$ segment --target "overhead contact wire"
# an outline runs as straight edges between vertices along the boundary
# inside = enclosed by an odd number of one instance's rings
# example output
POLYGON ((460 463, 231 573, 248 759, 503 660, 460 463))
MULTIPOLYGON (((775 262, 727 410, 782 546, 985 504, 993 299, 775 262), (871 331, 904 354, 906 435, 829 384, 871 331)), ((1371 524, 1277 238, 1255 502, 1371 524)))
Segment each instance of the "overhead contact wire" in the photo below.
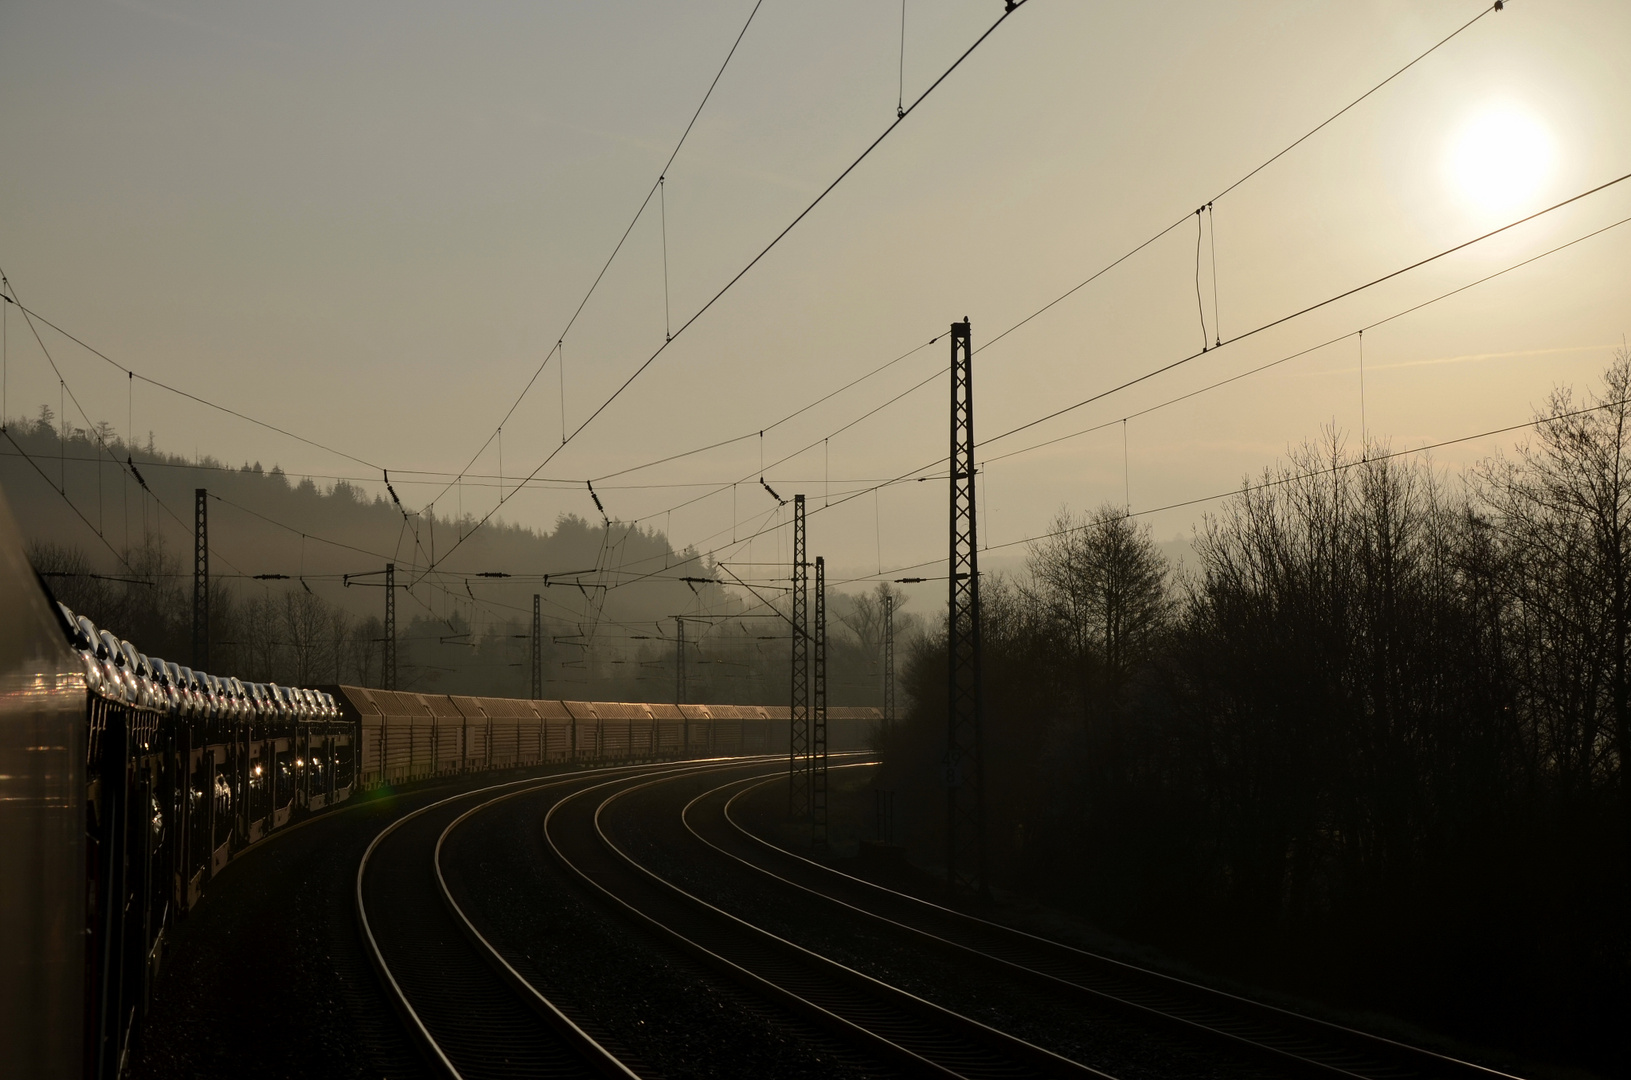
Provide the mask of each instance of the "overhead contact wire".
MULTIPOLYGON (((722 297, 772 250, 846 178, 993 33, 1013 13, 1030 0, 1010 0, 1001 16, 985 31, 893 122, 863 150, 861 154, 755 256, 673 333, 673 337, 663 343, 598 406, 577 426, 560 446, 551 451, 529 476, 528 481, 546 466, 574 438, 585 429, 654 363, 670 344, 714 306, 722 297)), ((497 511, 497 506, 476 524, 479 529, 497 511)), ((462 537, 447 554, 451 554, 463 541, 462 537)))
MULTIPOLYGON (((755 4, 669 157, 660 171, 658 179, 651 187, 622 235, 559 335, 556 349, 545 357, 499 423, 499 428, 508 421, 532 387, 555 351, 563 348, 564 338, 571 330, 648 206, 651 196, 659 192, 665 176, 683 146, 744 37, 764 0, 756 0, 755 4)), ((563 448, 569 440, 565 426, 563 370, 562 375, 562 404, 563 448)), ((486 443, 474 454, 464 471, 468 470, 486 448, 486 443)))

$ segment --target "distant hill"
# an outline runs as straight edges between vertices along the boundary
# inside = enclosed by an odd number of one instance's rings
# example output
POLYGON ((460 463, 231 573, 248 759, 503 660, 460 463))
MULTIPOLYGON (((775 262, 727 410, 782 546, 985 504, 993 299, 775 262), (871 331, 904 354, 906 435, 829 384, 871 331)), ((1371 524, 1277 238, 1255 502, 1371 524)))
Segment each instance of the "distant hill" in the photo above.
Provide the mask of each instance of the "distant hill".
POLYGON ((565 687, 663 700, 673 692, 671 617, 685 612, 731 613, 743 605, 734 592, 677 578, 712 578, 712 570, 691 552, 674 553, 662 533, 613 522, 610 527, 567 514, 547 534, 496 520, 473 532, 428 578, 421 575, 433 558, 475 527, 474 518, 405 515, 393 502, 342 480, 325 485, 253 462, 235 467, 212 457, 190 459, 76 429, 63 433, 45 419, 9 422, 0 446, 0 485, 31 546, 36 563, 64 599, 121 622, 110 626, 147 649, 184 660, 190 651, 194 491, 207 489, 209 544, 219 620, 231 611, 265 624, 260 642, 241 624, 215 627, 212 662, 305 679, 359 676, 378 663, 378 643, 357 642, 349 657, 343 641, 385 610, 380 571, 393 560, 399 584, 416 583, 397 597, 403 682, 441 689, 523 693, 530 688, 531 597, 541 595, 550 696, 570 696, 565 687), (297 633, 290 620, 315 624, 319 616, 346 630, 297 633), (653 656, 665 650, 670 658, 657 676, 653 656), (374 575, 346 588, 342 575, 374 575))
MULTIPOLYGON (((396 565, 397 597, 398 682, 403 689, 523 696, 530 695, 533 595, 541 597, 543 696, 579 699, 673 701, 678 693, 674 616, 686 617, 686 700, 728 703, 781 703, 789 694, 788 628, 785 621, 739 590, 713 583, 714 568, 690 549, 675 553, 662 533, 616 522, 605 525, 564 513, 548 533, 502 522, 404 514, 393 501, 342 480, 322 484, 257 462, 234 466, 207 455, 195 460, 76 428, 61 433, 49 417, 10 421, 0 443, 0 489, 24 532, 36 567, 64 602, 153 655, 191 662, 194 490, 207 490, 211 585, 210 670, 258 680, 304 684, 343 681, 380 685, 383 648, 384 564, 396 565), (438 551, 445 558, 431 575, 424 572, 438 551), (452 555, 445 554, 462 533, 468 536, 452 555), (346 586, 344 575, 368 575, 346 586)), ((875 596, 829 594, 829 693, 835 706, 881 703, 879 604, 875 596)), ((896 619, 901 648, 923 628, 915 615, 896 619)))

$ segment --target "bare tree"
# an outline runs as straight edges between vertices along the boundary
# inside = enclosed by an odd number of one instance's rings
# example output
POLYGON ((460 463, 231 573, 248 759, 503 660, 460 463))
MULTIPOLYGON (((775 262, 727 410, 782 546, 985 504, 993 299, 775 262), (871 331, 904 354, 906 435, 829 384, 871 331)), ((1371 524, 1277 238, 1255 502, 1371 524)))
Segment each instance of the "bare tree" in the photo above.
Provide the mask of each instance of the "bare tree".
POLYGON ((343 681, 344 659, 353 623, 351 616, 339 607, 330 607, 328 612, 327 641, 332 657, 332 680, 336 683, 343 681))
POLYGON ((1107 504, 1079 519, 1062 509, 1056 517, 1047 538, 1033 545, 1027 556, 1030 597, 1074 653, 1076 686, 1084 711, 1091 710, 1096 688, 1112 699, 1118 697, 1132 668, 1148 660, 1175 611, 1168 587, 1168 565, 1153 541, 1150 526, 1139 527, 1120 508, 1107 504))
POLYGON ((284 639, 293 657, 292 680, 297 685, 306 685, 312 682, 315 669, 325 654, 323 638, 328 625, 327 613, 321 600, 308 591, 289 591, 284 594, 281 611, 284 639))
POLYGON ((1621 348, 1607 369, 1602 388, 1581 405, 1565 387, 1555 390, 1537 421, 1536 441, 1520 447, 1517 459, 1489 462, 1477 472, 1480 485, 1511 558, 1525 572, 1510 579, 1512 614, 1525 680, 1525 707, 1534 717, 1541 763, 1556 777, 1566 798, 1587 799, 1596 787, 1617 787, 1627 865, 1631 867, 1631 779, 1624 765, 1631 756, 1631 689, 1628 685, 1628 631, 1631 627, 1631 450, 1631 349, 1621 348))

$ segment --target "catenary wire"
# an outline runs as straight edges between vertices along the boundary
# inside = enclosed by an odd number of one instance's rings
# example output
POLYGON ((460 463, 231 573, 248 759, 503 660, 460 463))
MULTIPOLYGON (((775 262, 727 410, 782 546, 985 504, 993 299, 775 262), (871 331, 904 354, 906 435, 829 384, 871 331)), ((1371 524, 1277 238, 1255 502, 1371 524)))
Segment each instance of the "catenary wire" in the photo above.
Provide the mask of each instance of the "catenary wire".
MULTIPOLYGON (((648 206, 652 195, 658 194, 668 170, 675 160, 762 4, 763 0, 756 0, 742 28, 658 176, 589 288, 558 336, 556 347, 545 357, 497 425, 495 431, 502 428, 522 402, 555 353, 564 349, 564 338, 569 333, 648 206)), ((472 457, 460 475, 471 467, 491 443, 494 436, 490 436, 472 457)), ((563 437, 562 446, 570 439, 565 430, 564 388, 562 402, 563 437)), ((437 501, 447 493, 445 488, 432 502, 437 501)))
MULTIPOLYGON (((755 256, 674 332, 673 337, 664 342, 565 438, 560 446, 553 449, 528 477, 536 475, 574 438, 584 430, 654 363, 670 344, 707 312, 772 250, 847 177, 982 44, 1017 10, 1030 0, 1009 0, 1002 15, 941 74, 905 111, 878 136, 785 227, 755 256)), ((502 499, 478 521, 475 528, 481 528, 503 505, 502 499)), ((447 554, 456 549, 470 533, 466 533, 447 554)))
MULTIPOLYGON (((1615 186, 1631 178, 1631 173, 1627 173, 1478 236, 1423 258, 1398 269, 1223 340, 1224 345, 1237 343, 1379 285, 1615 186)), ((983 441, 982 445, 1006 438, 1129 388, 1215 351, 1212 346, 1151 370, 1099 393, 1002 432, 983 441)))
MULTIPOLYGON (((1600 192, 1631 178, 1631 173, 1591 189, 1468 241, 1359 286, 1347 290, 1333 297, 1309 306, 1226 340, 1226 345, 1251 336, 1271 326, 1279 325, 1376 285, 1431 262, 1448 254, 1465 248, 1593 194, 1600 192)), ((1626 223, 1626 218, 1512 265, 1499 272, 1491 274, 1422 302, 1417 303, 1392 315, 1367 325, 1365 330, 1381 325, 1493 279, 1513 270, 1626 223)), ((834 508, 871 491, 905 482, 918 482, 930 477, 918 476, 927 470, 939 467, 943 462, 938 458, 873 486, 866 487, 842 494, 829 505, 834 508)), ((1156 408, 1184 399, 1236 380, 1245 376, 1308 353, 1353 335, 1356 331, 1351 331, 1328 341, 1241 374, 1178 397, 1156 408)), ((1084 401, 1043 418, 1048 419, 1090 402, 1095 401, 1194 359, 1203 354, 1197 353, 1163 366, 1084 401)), ((784 527, 784 522, 763 527, 740 537, 730 545, 726 545, 700 553, 704 555, 713 555, 784 527)), ((1034 426, 1043 421, 1034 420, 982 441, 978 445, 982 449, 991 443, 1034 426)), ((1035 449, 1058 440, 1051 440, 1026 449, 1035 449)), ((812 509, 811 514, 821 513, 827 506, 812 509)), ((727 530, 721 530, 716 536, 727 530)), ((1214 347, 1210 352, 1215 353, 1214 347)), ((1003 457, 1015 456, 1010 454, 1003 457)))
POLYGON ((1149 414, 1328 347, 1348 338, 1371 330, 1497 278, 1631 222, 1630 216, 1513 264, 1495 272, 1348 332, 1182 394, 1130 413, 1118 420, 1112 420, 985 459, 987 464, 1023 454, 1149 414))
MULTIPOLYGON (((1138 510, 1112 515, 1109 520, 1126 520, 1194 506, 1277 487, 1303 480, 1321 477, 1452 446, 1528 429, 1631 404, 1631 397, 1538 417, 1530 420, 1401 450, 1375 454, 1321 468, 1292 473, 1214 493, 1138 510)), ((1061 530, 1056 530, 988 546, 991 551, 1054 538, 1100 526, 1100 522, 1090 522, 1061 530)), ((876 580, 889 575, 943 563, 945 558, 939 557, 917 563, 893 568, 880 575, 863 575, 829 583, 834 585, 876 580)))
MULTIPOLYGON (((1463 24, 1312 128, 1256 166, 1205 202, 1209 206, 1242 185, 1422 61, 1491 13, 1503 9, 1504 3, 1498 0, 1463 24)), ((1046 312, 1182 225, 1191 216, 1186 212, 1170 224, 1130 249, 1077 284, 986 341, 976 352, 988 348, 1046 312)))
POLYGON ((298 434, 287 429, 173 386, 125 366, 41 314, 16 301, 16 305, 27 315, 39 321, 123 373, 130 379, 139 380, 149 385, 281 435, 301 443, 375 470, 382 468, 365 459, 298 434))
MULTIPOLYGON (((1497 3, 1491 5, 1375 84, 1299 137, 1276 152, 1207 201, 1201 208, 1210 215, 1215 201, 1237 188, 1406 72, 1492 12, 1502 9, 1503 5, 1497 3)), ((1049 310, 1165 236, 1184 222, 1190 215, 1186 214, 1096 271, 1079 283, 1010 326, 976 348, 975 353, 983 351, 1049 310)), ((675 455, 626 470, 607 474, 608 477, 622 475, 626 472, 663 463, 751 438, 751 432, 742 436, 720 441, 705 447, 675 455)), ((1220 328, 1215 335, 1217 339, 1209 348, 1222 347, 1220 328)), ((1215 247, 1213 253, 1213 287, 1216 295, 1215 247)), ((1199 248, 1197 248, 1197 293, 1199 290, 1199 248)), ((801 409, 778 423, 797 415, 806 409, 801 409)), ((1203 339, 1205 334, 1204 311, 1202 317, 1203 339)), ((1194 212, 1198 223, 1201 209, 1194 212)), ((1209 351, 1204 339, 1202 352, 1209 351)), ((681 505, 687 505, 698 500, 692 499, 681 505)), ((852 383, 839 389, 847 389, 852 383)), ((863 379, 876 372, 870 372, 863 379)), ((717 490, 708 495, 718 494, 717 490)))

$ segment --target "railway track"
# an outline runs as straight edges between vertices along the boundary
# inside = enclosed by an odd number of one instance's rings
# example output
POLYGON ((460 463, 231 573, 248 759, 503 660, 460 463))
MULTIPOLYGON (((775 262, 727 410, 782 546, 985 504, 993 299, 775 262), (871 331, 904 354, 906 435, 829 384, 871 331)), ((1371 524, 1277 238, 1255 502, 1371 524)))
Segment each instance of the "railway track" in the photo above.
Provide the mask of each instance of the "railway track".
POLYGON ((1017 979, 1090 1006, 1109 1006, 1184 1034, 1238 1049, 1275 1071, 1366 1080, 1401 1080, 1412 1077, 1453 1078, 1457 1080, 1516 1080, 1508 1074, 1380 1036, 1297 1013, 1056 942, 868 882, 779 847, 742 825, 738 802, 778 778, 735 779, 692 798, 680 812, 687 832, 695 839, 740 866, 797 893, 821 899, 851 917, 884 926, 960 963, 979 965, 992 974, 1017 979))
POLYGON ((559 861, 619 910, 724 975, 846 1037, 896 1070, 912 1074, 967 1078, 1008 1077, 1109 1077, 1105 1074, 942 1007, 810 951, 721 909, 656 874, 630 855, 604 827, 605 812, 623 798, 664 782, 668 777, 607 780, 571 794, 554 805, 544 819, 545 839, 559 861))
MULTIPOLYGON (((606 769, 489 787, 434 803, 399 820, 376 837, 357 870, 357 911, 365 943, 407 1026, 439 1072, 464 1079, 543 1075, 633 1077, 662 1070, 621 1042, 605 1021, 626 1005, 615 990, 600 1000, 557 1001, 538 987, 562 966, 528 968, 516 919, 488 924, 487 894, 504 889, 504 867, 469 854, 447 857, 453 833, 500 847, 497 811, 508 803, 510 836, 525 829, 534 855, 518 866, 554 864, 553 881, 581 884, 591 918, 610 910, 650 931, 658 952, 679 950, 737 1011, 763 1013, 780 1032, 824 1030, 847 1074, 958 1077, 1111 1077, 1087 1061, 1124 1075, 1175 1075, 1174 1067, 1082 1052, 1061 1030, 1093 1028, 1089 1017, 1120 1013, 1147 1042, 1190 1045, 1195 1060, 1221 1063, 1215 1075, 1341 1076, 1357 1080, 1403 1080, 1410 1077, 1511 1080, 1506 1074, 1074 948, 873 884, 774 845, 742 824, 741 802, 785 775, 785 763, 758 759, 606 769), (1001 1008, 982 1009, 935 984, 935 970, 978 987, 1001 1008), (826 928, 808 936, 788 930, 787 912, 796 907, 826 928), (1051 1016, 1026 1016, 1027 1002, 1051 1002, 1051 1016)), ((743 1052, 742 1041, 692 1023, 684 1034, 717 1041, 715 1063, 743 1052)))
POLYGON ((485 787, 434 803, 400 819, 376 836, 358 864, 354 903, 364 947, 407 1033, 434 1073, 463 1080, 528 1076, 658 1076, 667 1072, 856 1078, 891 1075, 809 1025, 779 1023, 753 994, 699 984, 646 944, 606 941, 606 911, 593 901, 575 926, 553 920, 573 907, 559 870, 542 881, 533 871, 552 863, 536 827, 550 804, 585 786, 719 769, 718 761, 605 768, 485 787), (511 911, 490 901, 509 891, 511 911), (563 962, 552 950, 563 945, 571 957, 563 962), (648 980, 671 983, 655 994, 648 980), (518 831, 538 839, 519 843, 518 831), (516 888, 524 894, 516 911, 516 888))
POLYGON ((572 1019, 518 975, 454 901, 437 859, 447 834, 475 810, 521 793, 586 785, 624 769, 501 784, 441 800, 398 819, 376 837, 359 862, 356 884, 356 910, 365 947, 405 1024, 435 1068, 456 1080, 492 1080, 536 1076, 633 1078, 637 1075, 572 1019))

